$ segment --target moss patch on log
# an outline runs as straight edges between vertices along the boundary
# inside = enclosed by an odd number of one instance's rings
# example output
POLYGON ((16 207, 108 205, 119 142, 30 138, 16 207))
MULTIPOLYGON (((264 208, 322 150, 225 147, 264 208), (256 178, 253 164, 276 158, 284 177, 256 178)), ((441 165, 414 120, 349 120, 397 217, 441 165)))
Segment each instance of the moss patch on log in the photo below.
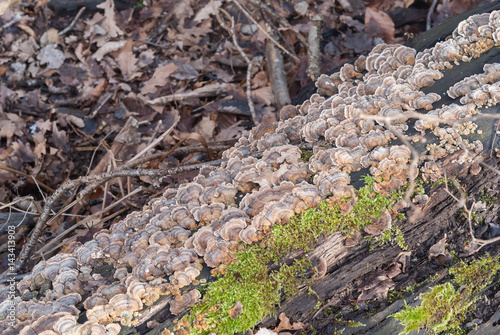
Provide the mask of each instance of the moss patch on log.
MULTIPOLYGON (((315 269, 311 262, 304 254, 313 250, 320 236, 339 232, 348 237, 381 216, 381 211, 386 210, 402 197, 404 193, 400 191, 387 196, 383 196, 373 191, 374 179, 366 176, 365 181, 366 185, 356 192, 357 203, 347 215, 341 214, 341 204, 330 204, 326 201, 290 219, 288 223, 274 226, 272 231, 260 244, 250 246, 245 250, 237 253, 235 262, 227 267, 225 274, 219 275, 218 281, 208 284, 203 297, 179 323, 189 329, 189 334, 231 334, 245 331, 253 327, 266 316, 272 314, 281 301, 297 293, 300 285, 312 285, 315 269), (297 251, 301 251, 301 255, 288 264, 284 262, 285 257, 297 251)), ((397 231, 393 236, 398 236, 397 231)))
POLYGON ((473 309, 478 298, 478 293, 492 282, 500 268, 500 257, 493 258, 486 254, 485 256, 477 260, 467 263, 462 261, 450 268, 449 273, 454 277, 451 281, 432 287, 430 292, 425 293, 420 296, 422 301, 419 306, 413 307, 406 305, 405 309, 392 315, 402 323, 405 327, 403 334, 420 329, 424 329, 437 333, 445 332, 449 334, 461 334, 466 332, 459 327, 466 320, 467 314, 473 309))

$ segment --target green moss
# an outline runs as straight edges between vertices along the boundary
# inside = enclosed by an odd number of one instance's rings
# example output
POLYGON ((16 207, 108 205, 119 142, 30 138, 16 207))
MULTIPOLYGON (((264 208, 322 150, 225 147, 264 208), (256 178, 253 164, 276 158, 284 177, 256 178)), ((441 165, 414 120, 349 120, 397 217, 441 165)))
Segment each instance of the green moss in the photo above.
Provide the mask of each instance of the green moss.
POLYGON ((314 154, 312 150, 303 149, 299 149, 302 151, 301 158, 301 160, 305 163, 309 162, 309 160, 314 154))
POLYGON ((483 189, 481 192, 479 197, 478 200, 483 202, 487 204, 487 205, 491 205, 498 201, 498 197, 486 194, 485 190, 483 189))
POLYGON ((232 334, 248 330, 266 316, 272 314, 281 301, 296 294, 300 285, 310 285, 314 271, 309 260, 304 257, 297 258, 291 265, 284 264, 282 260, 291 253, 300 250, 306 252, 312 250, 321 235, 327 235, 339 231, 348 236, 372 222, 373 218, 379 218, 382 210, 388 209, 396 200, 394 196, 385 197, 373 192, 373 179, 366 178, 367 185, 356 192, 357 203, 348 215, 341 214, 340 204, 329 205, 327 201, 321 202, 316 208, 312 208, 290 219, 289 223, 274 226, 272 230, 260 244, 251 246, 236 254, 236 262, 228 266, 226 274, 219 276, 218 280, 208 285, 201 301, 193 307, 181 324, 191 324, 190 334, 232 334), (230 311, 238 301, 244 306, 238 315, 231 315, 230 311))
POLYGON ((462 333, 460 326, 466 319, 468 313, 474 308, 478 293, 493 281, 497 271, 500 270, 500 263, 498 257, 494 259, 487 255, 480 259, 469 263, 461 262, 450 269, 449 271, 454 277, 451 281, 432 287, 431 291, 421 295, 421 305, 414 307, 410 307, 406 305, 405 309, 391 316, 397 319, 405 326, 403 334, 422 328, 431 331, 435 333, 446 332, 450 334, 458 334, 462 333))

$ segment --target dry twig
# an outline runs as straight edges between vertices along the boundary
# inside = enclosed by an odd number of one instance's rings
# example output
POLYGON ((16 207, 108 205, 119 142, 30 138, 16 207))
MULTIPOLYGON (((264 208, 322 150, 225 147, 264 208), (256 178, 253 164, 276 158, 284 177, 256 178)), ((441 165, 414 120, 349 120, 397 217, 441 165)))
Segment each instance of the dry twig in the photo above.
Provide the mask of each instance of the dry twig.
POLYGON ((453 185, 459 190, 460 194, 460 200, 449 190, 447 177, 445 175, 445 190, 463 209, 467 215, 467 218, 469 233, 471 237, 471 242, 468 249, 469 251, 469 256, 476 253, 483 247, 487 245, 495 243, 500 241, 500 236, 487 240, 479 239, 475 237, 472 222, 472 215, 475 204, 474 201, 469 209, 467 206, 467 197, 463 188, 455 179, 452 179, 453 185))
POLYGON ((221 26, 223 28, 229 33, 233 41, 234 46, 235 46, 242 57, 245 61, 247 65, 246 88, 246 92, 248 104, 252 119, 255 125, 258 125, 259 123, 256 116, 255 107, 251 95, 251 79, 253 64, 256 58, 250 60, 239 44, 236 37, 234 19, 228 12, 221 8, 217 8, 212 0, 211 1, 212 7, 214 11, 216 18, 221 26), (230 28, 227 26, 219 15, 219 11, 223 13, 227 17, 231 24, 230 28))
POLYGON ((433 0, 433 1, 428 11, 426 21, 426 30, 430 30, 431 28, 431 16, 434 11, 437 4, 438 0, 433 0))
POLYGON ((404 200, 414 211, 408 219, 411 222, 415 222, 417 218, 421 215, 421 209, 414 204, 411 199, 411 195, 414 193, 415 187, 415 180, 418 175, 418 167, 420 156, 416 149, 411 144, 407 137, 399 131, 386 120, 384 120, 386 127, 402 141, 404 145, 408 147, 411 151, 412 159, 410 166, 409 181, 408 188, 404 196, 404 200))
POLYGON ((65 34, 71 30, 75 25, 78 20, 85 10, 87 8, 83 7, 82 7, 76 15, 74 19, 72 21, 69 26, 68 26, 60 32, 59 31, 59 36, 61 36, 65 34))
MULTIPOLYGON (((119 199, 101 210, 93 214, 86 217, 57 236, 52 239, 48 244, 44 245, 41 249, 36 252, 36 254, 41 255, 48 253, 50 248, 65 236, 77 228, 83 225, 88 223, 106 213, 118 205, 122 203, 134 195, 143 191, 143 187, 139 187, 120 199, 119 199)), ((105 218, 100 220, 100 222, 108 221, 119 214, 123 212, 126 208, 120 210, 105 218)))
POLYGON ((189 92, 176 93, 156 98, 151 100, 141 96, 138 97, 149 105, 164 105, 169 102, 180 101, 184 99, 196 98, 209 97, 220 95, 225 93, 227 84, 215 83, 211 83, 189 92))
POLYGON ((309 64, 307 74, 311 80, 315 81, 319 76, 321 72, 319 63, 320 55, 320 49, 321 27, 323 22, 323 18, 319 15, 316 15, 311 18, 312 24, 308 36, 308 54, 309 64))
MULTIPOLYGON (((271 84, 278 110, 285 105, 290 104, 291 100, 288 89, 288 85, 286 75, 284 68, 284 63, 282 55, 272 42, 268 39, 266 42, 266 57, 271 84)), ((268 33, 275 34, 271 29, 268 33)))

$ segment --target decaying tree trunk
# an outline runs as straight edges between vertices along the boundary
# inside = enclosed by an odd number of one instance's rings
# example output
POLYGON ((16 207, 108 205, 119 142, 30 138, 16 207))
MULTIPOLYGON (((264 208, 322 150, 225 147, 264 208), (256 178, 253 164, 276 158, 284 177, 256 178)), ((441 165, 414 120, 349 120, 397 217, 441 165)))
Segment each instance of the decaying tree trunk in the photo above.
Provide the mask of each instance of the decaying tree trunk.
MULTIPOLYGON (((422 209, 422 214, 414 223, 406 219, 401 225, 408 248, 411 252, 411 261, 407 263, 405 272, 394 278, 397 284, 396 289, 402 289, 408 285, 422 282, 436 273, 447 271, 444 265, 436 265, 434 260, 428 258, 428 250, 446 234, 449 242, 447 249, 455 251, 458 257, 464 257, 466 244, 470 239, 466 221, 461 214, 463 207, 446 192, 445 184, 441 184, 428 190, 429 200, 422 209)), ((370 251, 370 242, 364 241, 352 247, 346 247, 340 234, 332 234, 312 252, 312 257, 325 259, 328 265, 328 274, 312 287, 321 301, 325 301, 327 305, 336 311, 346 310, 356 305, 354 297, 359 295, 363 287, 363 282, 378 273, 383 273, 395 260, 402 250, 397 246, 376 248, 370 251)), ((464 187, 468 198, 468 206, 487 190, 500 196, 499 182, 500 158, 489 158, 489 153, 478 158, 499 171, 484 169, 479 174, 474 176, 469 173, 470 165, 453 162, 462 153, 458 153, 447 159, 444 168, 448 176, 455 176, 464 187)), ((340 322, 335 323, 335 315, 328 317, 321 313, 317 315, 315 308, 318 302, 318 297, 304 293, 286 301, 276 313, 284 313, 293 321, 307 322, 321 333, 332 334, 333 330, 345 328, 340 322)), ((397 334, 403 329, 394 318, 366 318, 366 312, 364 322, 368 326, 352 328, 342 334, 397 334), (388 331, 388 325, 395 328, 395 332, 388 331)), ((498 308, 500 304, 499 288, 498 284, 490 289, 496 297, 490 307, 487 321, 498 308)), ((387 316, 396 312, 404 306, 400 300, 392 305, 381 303, 376 311, 388 309, 387 316)), ((493 256, 500 255, 500 242, 483 248, 480 253, 487 252, 493 256)), ((273 327, 277 324, 276 318, 268 318, 262 322, 262 326, 273 327)), ((491 322, 488 326, 499 332, 500 326, 491 322)), ((436 283, 430 282, 418 292, 423 292, 436 283)), ((498 205, 491 209, 498 220, 498 205)), ((499 317, 497 312, 495 319, 499 317)))
MULTIPOLYGON (((346 327, 337 319, 324 313, 328 309, 337 312, 341 311, 362 321, 367 326, 347 329, 343 334, 383 334, 398 333, 403 329, 394 318, 385 318, 404 307, 401 299, 390 305, 383 297, 373 304, 379 313, 370 319, 362 311, 348 314, 346 311, 359 304, 358 296, 371 285, 376 274, 384 274, 401 255, 402 250, 397 245, 378 247, 365 240, 361 240, 356 245, 349 247, 345 245, 345 238, 338 232, 324 238, 307 257, 314 259, 323 259, 327 265, 327 273, 311 287, 317 295, 304 292, 284 302, 274 315, 262 321, 258 326, 273 328, 279 323, 276 316, 283 312, 292 322, 302 322, 320 333, 329 334, 346 327), (317 305, 324 306, 318 311, 317 305)), ((434 259, 428 257, 429 249, 446 235, 449 244, 446 250, 453 251, 459 257, 466 257, 466 245, 470 238, 466 220, 459 217, 464 207, 449 195, 444 184, 432 187, 428 183, 426 187, 429 200, 422 208, 421 214, 413 221, 406 219, 400 225, 410 253, 405 254, 406 262, 402 273, 393 278, 394 283, 385 288, 380 283, 378 295, 386 295, 389 290, 400 290, 409 285, 420 283, 436 274, 446 277, 446 267, 437 263, 434 259)), ((461 150, 443 161, 443 171, 447 176, 457 178, 463 186, 468 196, 468 206, 486 191, 500 197, 498 186, 500 175, 496 172, 483 167, 481 173, 474 175, 470 174, 471 165, 477 166, 478 162, 483 162, 500 170, 500 159, 495 154, 489 155, 492 144, 498 146, 498 141, 493 143, 496 128, 491 120, 483 121, 480 127, 483 131, 481 138, 484 144, 484 153, 476 156, 467 163, 459 163, 459 157, 464 154, 461 150)), ((423 89, 424 93, 437 92, 443 99, 435 104, 438 107, 451 101, 445 94, 447 89, 455 83, 472 74, 481 72, 485 63, 499 62, 500 57, 498 48, 493 48, 479 57, 444 72, 444 77, 433 86, 423 89)), ((173 317, 166 307, 170 300, 166 298, 159 302, 149 311, 143 312, 139 325, 122 333, 127 334, 135 332, 150 334, 160 334, 163 329, 182 316, 173 317), (145 327, 146 320, 163 320, 159 326, 152 330, 145 327)), ((497 285, 490 288, 489 294, 496 295, 484 316, 486 321, 492 317, 494 311, 500 304, 497 285)), ((411 43, 422 48, 429 46, 428 35, 437 40, 436 32, 438 28, 447 32, 446 26, 440 26, 422 38, 423 40, 416 39, 411 43)), ((493 317, 491 322, 482 324, 484 333, 492 331, 500 332, 500 326, 493 321, 500 317, 497 312, 493 317)), ((488 252, 494 256, 500 254, 500 242, 483 248, 480 253, 488 252)), ((425 291, 437 282, 430 282, 421 286, 413 296, 425 291)), ((486 236, 488 228, 486 224, 475 229, 486 236)), ((498 105, 485 111, 491 113, 499 113, 498 105)), ((405 216, 415 218, 411 209, 405 216)), ((354 182, 361 173, 355 173, 352 177, 354 182)), ((417 143, 416 147, 422 150, 424 146, 417 143)), ((498 210, 495 206, 492 211, 498 210)))
MULTIPOLYGON (((257 327, 275 328, 279 322, 276 316, 283 313, 293 322, 301 322, 312 327, 316 333, 329 334, 345 328, 343 334, 398 334, 403 328, 396 319, 387 317, 402 309, 404 305, 402 299, 390 304, 382 298, 372 303, 369 310, 351 313, 357 317, 351 320, 348 311, 360 303, 355 300, 364 289, 372 283, 375 276, 385 273, 398 258, 402 251, 397 245, 378 247, 363 239, 350 248, 345 245, 345 238, 338 232, 324 238, 308 256, 312 259, 322 259, 326 261, 328 272, 312 286, 313 294, 304 289, 302 293, 284 302, 274 315, 262 321, 257 327), (365 326, 349 328, 344 324, 348 321, 362 322, 365 326), (346 318, 339 321, 338 312, 345 312, 346 318), (330 313, 325 313, 326 307, 330 309, 330 313), (324 307, 318 312, 318 305, 324 307), (379 313, 369 317, 374 311, 379 313)), ((465 218, 462 214, 463 206, 451 197, 447 191, 444 183, 428 188, 429 201, 422 207, 422 214, 413 222, 406 219, 400 224, 409 252, 404 271, 393 279, 394 283, 390 290, 401 290, 408 286, 421 283, 436 274, 440 280, 447 276, 447 267, 428 257, 430 248, 446 235, 448 241, 447 250, 452 251, 459 257, 466 257, 466 245, 470 238, 465 218)), ((468 198, 468 206, 486 192, 493 197, 500 197, 500 158, 490 156, 489 151, 474 158, 498 169, 495 171, 484 167, 478 175, 470 175, 471 164, 460 164, 455 161, 464 153, 459 152, 447 158, 443 168, 447 176, 456 178, 464 188, 468 198)), ((167 306, 170 299, 165 298, 143 313, 142 317, 143 323, 134 328, 124 329, 123 334, 137 333, 152 335, 160 334, 176 318, 169 313, 167 306), (164 321, 157 328, 147 330, 146 321, 151 319, 164 321)), ((500 306, 499 284, 497 283, 486 292, 493 297, 485 314, 485 322, 475 334, 498 334, 500 326, 496 320, 500 318, 499 313, 493 314, 500 306)), ((500 256, 500 242, 484 247, 479 254, 487 252, 492 256, 500 256)), ((412 295, 410 301, 439 281, 435 280, 424 284, 412 295)), ((498 219, 499 202, 489 212, 498 219)), ((380 292, 387 292, 386 288, 380 285, 380 292)), ((476 231, 485 231, 484 227, 477 227, 476 231)), ((413 217, 411 209, 406 216, 413 217)))

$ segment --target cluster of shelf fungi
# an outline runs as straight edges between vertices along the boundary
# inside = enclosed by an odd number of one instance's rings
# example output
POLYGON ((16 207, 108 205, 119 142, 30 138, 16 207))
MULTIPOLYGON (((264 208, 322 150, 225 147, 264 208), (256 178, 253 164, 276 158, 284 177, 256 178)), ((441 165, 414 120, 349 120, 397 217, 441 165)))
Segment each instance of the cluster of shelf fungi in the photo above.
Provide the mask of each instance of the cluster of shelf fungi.
MULTIPOLYGON (((356 203, 356 194, 351 182, 351 173, 364 169, 375 178, 375 191, 381 194, 388 194, 402 187, 414 173, 410 173, 412 154, 408 146, 394 143, 398 133, 408 135, 414 142, 422 143, 430 137, 435 139, 424 144, 419 163, 420 172, 424 179, 434 181, 442 179, 442 162, 459 151, 464 162, 483 151, 483 142, 468 140, 468 136, 479 130, 474 122, 468 121, 451 126, 436 119, 458 120, 470 117, 500 102, 500 62, 492 62, 484 65, 482 72, 464 78, 448 88, 446 97, 453 102, 436 107, 443 96, 425 90, 443 77, 445 71, 480 57, 491 49, 500 48, 500 10, 489 13, 475 15, 460 23, 449 38, 422 52, 400 45, 378 45, 365 57, 361 57, 353 64, 346 64, 336 74, 321 76, 316 83, 319 92, 299 106, 285 106, 280 112, 281 121, 271 125, 260 125, 222 156, 228 160, 219 167, 204 167, 192 182, 165 191, 163 196, 150 202, 142 211, 130 214, 125 219, 94 235, 93 239, 85 243, 73 242, 65 251, 37 264, 30 275, 17 283, 16 320, 13 327, 7 315, 10 302, 2 297, 8 293, 8 285, 0 286, 0 333, 5 334, 102 334, 118 334, 123 326, 136 326, 142 309, 153 305, 163 296, 170 296, 168 308, 173 315, 180 314, 201 299, 201 293, 191 286, 198 284, 204 267, 215 268, 232 263, 235 252, 261 240, 276 224, 280 224, 325 200, 339 205, 346 215, 356 203), (300 145, 305 142, 316 145, 308 162, 303 162, 300 145), (424 117, 411 124, 406 115, 419 111, 424 117), (83 302, 86 322, 78 323, 82 312, 76 306, 83 302), (105 265, 114 271, 106 274, 95 271, 105 265), (255 151, 262 151, 261 159, 250 155, 255 151), (382 117, 391 117, 389 122, 382 117)), ((381 234, 380 229, 365 229, 365 234, 381 234)))

